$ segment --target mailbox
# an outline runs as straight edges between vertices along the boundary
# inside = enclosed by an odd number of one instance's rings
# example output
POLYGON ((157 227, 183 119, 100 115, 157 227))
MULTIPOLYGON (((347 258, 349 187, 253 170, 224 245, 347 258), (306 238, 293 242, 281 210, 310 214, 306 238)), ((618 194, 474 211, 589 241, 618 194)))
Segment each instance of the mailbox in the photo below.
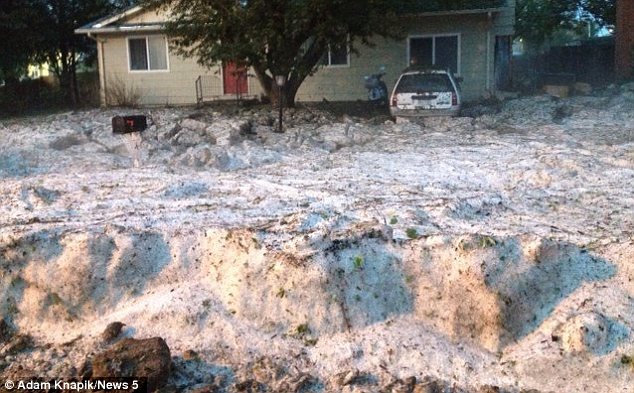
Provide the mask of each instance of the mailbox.
POLYGON ((144 131, 147 127, 147 119, 145 115, 133 115, 131 116, 116 116, 112 118, 112 125, 113 133, 117 134, 121 134, 144 131))

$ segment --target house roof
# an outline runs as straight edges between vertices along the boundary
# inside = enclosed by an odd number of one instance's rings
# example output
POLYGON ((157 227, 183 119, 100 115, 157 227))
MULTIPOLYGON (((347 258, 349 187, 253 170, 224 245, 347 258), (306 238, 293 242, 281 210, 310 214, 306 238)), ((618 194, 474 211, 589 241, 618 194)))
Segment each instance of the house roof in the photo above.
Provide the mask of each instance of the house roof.
POLYGON ((428 0, 424 1, 418 0, 401 1, 400 13, 405 14, 423 14, 474 13, 486 12, 503 8, 506 4, 506 0, 428 0))
MULTIPOLYGON (((505 0, 463 0, 441 1, 429 1, 411 0, 401 8, 400 13, 405 16, 425 16, 458 15, 492 13, 496 13, 503 10, 506 2, 505 0)), ((132 24, 118 23, 128 18, 144 11, 145 7, 137 5, 115 14, 107 16, 76 29, 75 33, 80 34, 103 33, 134 32, 160 31, 164 27, 163 23, 158 22, 154 23, 136 23, 132 24)))
POLYGON ((145 7, 138 5, 136 6, 132 6, 115 14, 109 15, 87 24, 75 30, 75 34, 104 33, 109 33, 135 31, 155 31, 163 29, 163 23, 135 23, 131 24, 121 23, 117 23, 144 11, 145 7))

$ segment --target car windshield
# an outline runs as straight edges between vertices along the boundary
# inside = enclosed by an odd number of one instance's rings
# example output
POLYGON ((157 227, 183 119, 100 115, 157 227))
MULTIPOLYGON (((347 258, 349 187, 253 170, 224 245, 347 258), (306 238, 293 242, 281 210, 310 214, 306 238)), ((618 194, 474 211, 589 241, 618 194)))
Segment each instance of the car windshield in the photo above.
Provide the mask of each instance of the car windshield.
POLYGON ((396 93, 406 93, 429 92, 450 92, 454 90, 447 74, 407 74, 403 75, 396 89, 396 93))

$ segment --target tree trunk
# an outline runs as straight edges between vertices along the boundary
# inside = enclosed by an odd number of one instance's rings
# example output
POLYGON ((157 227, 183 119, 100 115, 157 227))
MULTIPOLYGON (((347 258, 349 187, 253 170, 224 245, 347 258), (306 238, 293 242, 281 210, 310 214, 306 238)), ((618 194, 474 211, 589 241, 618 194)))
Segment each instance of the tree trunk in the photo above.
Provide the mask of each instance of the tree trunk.
MULTIPOLYGON (((257 78, 265 95, 270 101, 273 107, 279 107, 279 99, 280 89, 276 84, 274 78, 271 78, 262 67, 255 65, 253 67, 257 78)), ((285 85, 282 89, 282 93, 283 105, 290 108, 295 107, 295 100, 297 92, 301 83, 292 77, 287 80, 285 85)))
POLYGON ((77 79, 77 67, 76 56, 73 50, 70 66, 71 65, 70 73, 71 73, 72 94, 73 96, 73 105, 78 107, 80 101, 79 89, 77 79))

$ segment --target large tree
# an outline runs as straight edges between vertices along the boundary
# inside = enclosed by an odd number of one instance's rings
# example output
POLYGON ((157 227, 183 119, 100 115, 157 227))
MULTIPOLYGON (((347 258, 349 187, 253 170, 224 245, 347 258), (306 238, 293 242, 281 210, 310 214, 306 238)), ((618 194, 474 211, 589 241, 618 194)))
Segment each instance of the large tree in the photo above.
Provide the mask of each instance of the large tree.
POLYGON ((399 31, 396 15, 398 1, 381 0, 144 0, 146 5, 171 11, 172 18, 166 25, 166 31, 172 36, 177 52, 181 55, 197 58, 201 65, 210 66, 223 62, 233 62, 245 67, 251 66, 265 93, 272 98, 277 97, 274 75, 283 75, 288 79, 283 94, 288 105, 293 105, 297 91, 305 78, 314 72, 329 47, 340 47, 347 45, 353 53, 359 44, 370 45, 372 36, 396 37, 399 31))

